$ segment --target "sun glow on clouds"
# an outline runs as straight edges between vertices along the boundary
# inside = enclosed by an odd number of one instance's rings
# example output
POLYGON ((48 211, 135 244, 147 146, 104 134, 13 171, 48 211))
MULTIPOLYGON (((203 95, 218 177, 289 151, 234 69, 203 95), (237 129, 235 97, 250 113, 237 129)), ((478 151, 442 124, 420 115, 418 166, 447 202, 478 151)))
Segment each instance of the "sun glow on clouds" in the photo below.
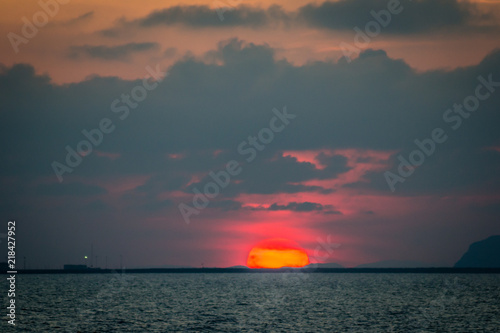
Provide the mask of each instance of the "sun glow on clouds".
POLYGON ((317 158, 320 153, 329 154, 333 154, 333 151, 327 150, 307 150, 303 151, 284 151, 282 155, 285 157, 289 156, 292 157, 296 158, 298 162, 305 162, 313 164, 316 168, 317 169, 323 169, 327 166, 322 164, 321 163, 317 158))
MULTIPOLYGON (((218 250, 229 265, 240 264, 248 260, 249 250, 253 248, 253 255, 259 258, 265 255, 270 258, 263 263, 250 262, 248 267, 268 267, 295 266, 293 259, 299 257, 300 266, 305 262, 300 251, 291 250, 287 252, 275 249, 264 249, 251 246, 263 239, 271 239, 278 237, 295 240, 304 246, 304 252, 314 258, 314 252, 318 244, 318 239, 327 236, 318 226, 328 226, 337 243, 342 244, 342 249, 336 250, 335 255, 329 257, 325 262, 356 263, 361 255, 352 248, 365 243, 356 236, 350 235, 351 226, 367 223, 372 219, 388 218, 393 219, 412 212, 419 207, 414 200, 381 195, 343 186, 345 184, 362 181, 364 176, 368 171, 382 169, 387 165, 389 158, 394 152, 352 149, 335 150, 321 149, 322 150, 285 151, 281 155, 295 157, 298 162, 306 162, 314 164, 317 170, 323 170, 329 166, 321 162, 329 163, 331 156, 345 156, 345 162, 350 169, 329 179, 317 179, 301 182, 297 184, 320 186, 325 189, 332 189, 334 192, 306 191, 294 193, 284 193, 254 194, 242 193, 230 199, 242 204, 234 209, 222 210, 216 205, 210 206, 200 215, 197 230, 209 234, 215 230, 218 236, 204 246, 218 250), (310 202, 310 209, 297 209, 298 205, 310 202), (285 263, 277 263, 279 258, 284 258, 285 263)), ((158 199, 177 201, 191 196, 182 191, 175 192, 170 191, 159 194, 158 199)), ((182 156, 175 154, 169 158, 177 159, 182 156)))
MULTIPOLYGON (((239 223, 221 224, 222 230, 238 237, 244 237, 246 242, 256 241, 276 237, 282 237, 288 239, 293 239, 305 245, 305 251, 312 256, 318 244, 317 240, 325 235, 318 232, 317 226, 324 225, 332 225, 335 235, 336 241, 345 247, 326 261, 334 260, 341 263, 356 262, 360 254, 349 247, 363 242, 356 237, 348 236, 349 222, 353 222, 357 225, 360 219, 365 222, 373 218, 380 218, 385 217, 393 219, 406 214, 418 208, 413 200, 382 195, 374 193, 361 193, 357 190, 342 185, 362 181, 367 171, 383 169, 387 164, 392 151, 382 151, 347 149, 341 150, 323 150, 289 151, 283 152, 283 156, 292 156, 299 162, 313 163, 318 170, 328 167, 317 158, 321 154, 328 157, 339 155, 346 157, 350 170, 332 179, 317 179, 303 182, 299 184, 320 186, 326 189, 333 189, 333 192, 325 193, 319 191, 291 193, 251 194, 241 194, 233 200, 243 203, 242 210, 232 212, 227 218, 239 223), (295 210, 290 203, 303 203, 305 202, 322 205, 324 209, 315 209, 307 211, 295 210), (270 209, 273 204, 281 208, 276 210, 270 209)), ((281 252, 263 250, 255 246, 252 253, 256 256, 268 255, 271 262, 281 256, 281 252)), ((279 265, 251 263, 247 263, 249 267, 278 267, 279 265)))
POLYGON ((321 162, 320 156, 327 157, 338 155, 346 157, 349 170, 330 179, 314 179, 296 183, 297 185, 318 186, 326 190, 330 190, 334 192, 308 191, 293 193, 249 194, 241 194, 236 198, 248 210, 247 214, 256 215, 265 220, 271 216, 279 220, 284 217, 290 221, 299 221, 304 219, 303 224, 305 226, 313 222, 329 221, 347 218, 351 215, 359 215, 360 212, 373 211, 381 206, 376 203, 385 198, 375 195, 363 194, 361 197, 359 192, 343 185, 366 181, 363 177, 368 172, 387 168, 389 157, 394 153, 390 151, 382 151, 351 149, 335 150, 320 149, 322 150, 284 151, 281 155, 295 157, 299 163, 312 163, 318 171, 324 169, 328 166, 321 162), (324 209, 313 210, 305 212, 288 210, 280 211, 273 211, 268 208, 273 204, 284 206, 293 202, 300 203, 308 202, 322 205, 324 209))
POLYGON ((337 178, 331 179, 314 180, 302 182, 303 185, 320 186, 327 188, 334 189, 353 182, 364 181, 363 177, 368 171, 386 170, 389 166, 388 162, 390 157, 396 151, 382 151, 358 149, 338 149, 334 150, 322 149, 321 150, 283 151, 283 156, 290 156, 296 158, 298 162, 307 162, 312 164, 319 170, 324 170, 327 166, 320 161, 320 156, 331 157, 337 155, 344 156, 347 160, 347 165, 351 170, 340 174, 337 178))

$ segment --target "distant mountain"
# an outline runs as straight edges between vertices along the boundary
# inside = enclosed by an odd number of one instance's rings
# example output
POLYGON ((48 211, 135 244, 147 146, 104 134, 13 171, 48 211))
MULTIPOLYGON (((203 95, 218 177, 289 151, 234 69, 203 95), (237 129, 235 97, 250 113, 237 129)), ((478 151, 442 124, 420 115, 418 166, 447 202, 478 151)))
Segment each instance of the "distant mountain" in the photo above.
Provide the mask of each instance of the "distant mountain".
POLYGON ((378 261, 378 262, 362 264, 355 267, 356 268, 421 268, 433 267, 437 266, 432 264, 416 261, 412 261, 390 260, 386 260, 384 261, 378 261))
POLYGON ((496 268, 500 267, 500 235, 495 235, 481 241, 476 242, 470 245, 469 249, 455 265, 454 267, 458 267, 477 268, 496 268))
POLYGON ((246 269, 250 269, 246 266, 241 265, 237 265, 235 266, 231 266, 226 268, 231 268, 246 269))
POLYGON ((315 263, 305 266, 307 268, 345 268, 341 265, 336 263, 315 263))

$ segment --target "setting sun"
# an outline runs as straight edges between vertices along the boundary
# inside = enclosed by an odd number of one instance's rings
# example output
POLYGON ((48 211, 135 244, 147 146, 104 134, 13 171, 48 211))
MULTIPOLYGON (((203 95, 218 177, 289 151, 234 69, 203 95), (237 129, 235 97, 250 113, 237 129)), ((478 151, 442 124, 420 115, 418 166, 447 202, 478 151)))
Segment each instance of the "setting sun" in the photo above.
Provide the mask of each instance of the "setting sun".
POLYGON ((310 262, 307 253, 296 243, 286 239, 280 238, 275 238, 262 241, 253 247, 248 256, 247 265, 250 268, 269 268, 292 267, 302 267, 308 265, 310 262))

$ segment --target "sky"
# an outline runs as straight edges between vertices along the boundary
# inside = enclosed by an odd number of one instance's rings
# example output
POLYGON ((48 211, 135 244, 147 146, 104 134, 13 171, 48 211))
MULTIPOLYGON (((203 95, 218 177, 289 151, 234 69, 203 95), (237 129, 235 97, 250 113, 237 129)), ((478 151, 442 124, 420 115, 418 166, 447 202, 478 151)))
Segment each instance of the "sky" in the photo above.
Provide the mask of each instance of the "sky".
POLYGON ((118 268, 121 256, 125 267, 150 267, 174 265, 227 267, 246 264, 248 254, 254 245, 270 238, 283 238, 300 245, 314 262, 334 262, 349 267, 382 260, 414 260, 439 265, 454 265, 471 243, 500 233, 500 48, 500 1, 415 0, 267 1, 224 0, 216 1, 106 1, 53 0, 22 2, 8 0, 0 16, 0 110, 1 163, 0 174, 0 221, 16 220, 17 258, 26 257, 27 268, 60 268, 64 264, 91 264, 83 259, 93 246, 93 265, 118 268))

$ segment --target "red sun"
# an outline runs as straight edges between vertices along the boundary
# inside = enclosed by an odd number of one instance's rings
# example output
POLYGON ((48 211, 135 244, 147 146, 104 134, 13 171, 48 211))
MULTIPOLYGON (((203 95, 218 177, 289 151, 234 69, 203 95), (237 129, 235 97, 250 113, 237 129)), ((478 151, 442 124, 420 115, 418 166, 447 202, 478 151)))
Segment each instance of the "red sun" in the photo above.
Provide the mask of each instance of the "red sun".
POLYGON ((299 245, 292 241, 281 238, 272 238, 260 242, 252 248, 248 256, 247 265, 250 268, 269 268, 292 267, 302 267, 308 265, 310 262, 307 253, 299 245))

